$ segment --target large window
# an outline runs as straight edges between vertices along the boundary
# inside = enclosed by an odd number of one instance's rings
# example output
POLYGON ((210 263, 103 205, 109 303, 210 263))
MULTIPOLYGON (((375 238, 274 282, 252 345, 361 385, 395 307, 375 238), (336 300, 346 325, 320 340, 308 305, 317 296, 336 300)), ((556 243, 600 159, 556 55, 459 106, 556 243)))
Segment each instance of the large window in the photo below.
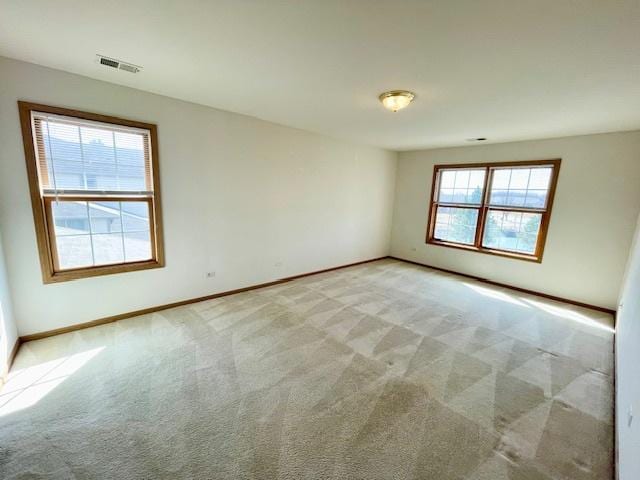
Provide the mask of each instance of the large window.
POLYGON ((162 244, 158 164, 155 125, 47 106, 19 102, 21 120, 34 217, 43 278, 46 283, 134 270, 160 267, 164 265, 162 244))
POLYGON ((435 165, 427 235, 427 243, 507 256, 541 262, 560 163, 560 159, 536 161, 482 164, 435 165))

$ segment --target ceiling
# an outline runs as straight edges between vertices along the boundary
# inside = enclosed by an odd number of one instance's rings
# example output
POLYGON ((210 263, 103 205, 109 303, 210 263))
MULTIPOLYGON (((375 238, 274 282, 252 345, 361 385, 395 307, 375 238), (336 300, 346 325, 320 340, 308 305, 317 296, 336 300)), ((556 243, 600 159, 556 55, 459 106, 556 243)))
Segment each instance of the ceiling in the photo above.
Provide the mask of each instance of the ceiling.
POLYGON ((15 58, 95 78, 357 142, 397 150, 466 145, 469 137, 488 137, 488 143, 640 128, 640 0, 214 0, 122 0, 100 1, 74 0, 0 0, 0 55, 15 58), (377 98, 382 91, 407 88, 417 95, 408 109, 394 114, 383 109, 377 98), (136 75, 97 65, 96 52, 145 67, 136 75))

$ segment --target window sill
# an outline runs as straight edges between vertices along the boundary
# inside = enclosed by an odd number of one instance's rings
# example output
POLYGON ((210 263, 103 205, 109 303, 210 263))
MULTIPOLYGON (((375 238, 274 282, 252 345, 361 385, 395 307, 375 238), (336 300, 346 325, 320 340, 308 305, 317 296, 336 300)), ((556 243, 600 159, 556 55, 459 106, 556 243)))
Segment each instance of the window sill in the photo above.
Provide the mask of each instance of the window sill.
POLYGON ((481 253, 515 259, 538 263, 542 263, 542 257, 540 256, 521 254, 513 252, 477 247, 476 246, 460 244, 451 242, 441 241, 433 239, 428 239, 425 244, 446 247, 481 253))
POLYGON ((148 261, 114 264, 85 268, 72 269, 54 272, 43 272, 43 282, 46 284, 57 283, 75 280, 92 277, 144 270, 164 267, 164 263, 156 260, 146 260, 148 261))

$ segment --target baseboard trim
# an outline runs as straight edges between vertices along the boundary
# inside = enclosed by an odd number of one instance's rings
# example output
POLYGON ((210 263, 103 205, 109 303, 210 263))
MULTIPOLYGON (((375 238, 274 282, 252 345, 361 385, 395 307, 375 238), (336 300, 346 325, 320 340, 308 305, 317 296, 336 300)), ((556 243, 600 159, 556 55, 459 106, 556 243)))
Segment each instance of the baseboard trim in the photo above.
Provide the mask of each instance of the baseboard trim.
POLYGON ((502 283, 476 276, 455 271, 426 264, 405 259, 393 256, 389 256, 388 258, 427 268, 472 279, 477 281, 495 286, 506 288, 523 293, 534 295, 552 300, 566 303, 580 307, 598 311, 613 315, 615 320, 616 311, 608 308, 581 302, 557 296, 502 283))
POLYGON ((305 277, 386 259, 391 259, 443 272, 468 278, 488 284, 565 303, 606 313, 615 316, 616 312, 611 309, 581 302, 540 292, 522 288, 451 270, 438 267, 393 256, 385 256, 371 259, 287 277, 268 282, 194 298, 133 311, 127 312, 61 328, 22 336, 18 339, 13 349, 10 359, 9 368, 20 344, 49 337, 109 323, 128 318, 160 311, 185 305, 276 285, 288 282, 305 277))
POLYGON ((320 270, 287 277, 268 282, 213 294, 147 308, 123 313, 61 328, 27 335, 21 336, 19 342, 24 343, 49 337, 109 323, 128 318, 160 311, 176 307, 244 292, 268 287, 292 281, 301 278, 341 269, 373 262, 389 258, 386 256, 376 258, 347 264, 320 270))
POLYGON ((22 342, 20 338, 17 338, 10 352, 5 366, 0 374, 0 388, 6 382, 7 376, 12 366, 20 346, 22 342))

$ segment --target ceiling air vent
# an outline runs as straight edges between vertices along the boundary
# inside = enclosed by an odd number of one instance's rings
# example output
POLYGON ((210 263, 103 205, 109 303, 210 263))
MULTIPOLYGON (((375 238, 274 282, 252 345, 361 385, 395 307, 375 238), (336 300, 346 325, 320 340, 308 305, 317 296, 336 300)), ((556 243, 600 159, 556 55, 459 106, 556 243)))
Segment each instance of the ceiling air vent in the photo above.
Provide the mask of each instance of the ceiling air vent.
POLYGON ((97 62, 101 65, 125 71, 132 73, 138 73, 142 68, 142 67, 108 57, 103 56, 99 54, 95 57, 97 57, 97 62))

